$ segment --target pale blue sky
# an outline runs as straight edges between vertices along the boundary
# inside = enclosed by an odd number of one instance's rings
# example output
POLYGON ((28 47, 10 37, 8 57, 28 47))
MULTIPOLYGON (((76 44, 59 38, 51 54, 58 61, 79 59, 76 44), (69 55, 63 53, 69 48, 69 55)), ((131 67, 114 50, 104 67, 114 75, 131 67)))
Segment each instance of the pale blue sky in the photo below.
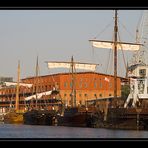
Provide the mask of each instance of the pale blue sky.
MULTIPOLYGON (((112 40, 113 32, 113 25, 114 10, 0 10, 0 52, 1 50, 0 59, 0 76, 11 76, 16 80, 17 70, 17 63, 19 59, 21 63, 21 78, 35 75, 35 67, 37 54, 39 56, 40 72, 41 75, 48 74, 55 72, 56 71, 49 71, 45 62, 46 61, 54 60, 61 61, 69 61, 73 54, 75 61, 84 62, 88 62, 102 64, 102 67, 98 68, 98 72, 105 72, 106 67, 106 63, 108 56, 108 50, 100 49, 95 49, 94 54, 91 46, 88 40, 93 38, 102 31, 107 24, 111 24, 97 39, 112 40)), ((142 10, 119 10, 118 14, 119 20, 119 26, 121 31, 120 36, 123 41, 131 42, 135 41, 135 32, 142 10), (122 25, 124 25, 127 30, 124 29, 122 25), (131 36, 127 31, 129 31, 133 36, 131 36)), ((126 57, 130 56, 126 52, 126 57)), ((120 76, 123 72, 119 72, 120 76)), ((123 61, 119 61, 120 64, 123 61)))

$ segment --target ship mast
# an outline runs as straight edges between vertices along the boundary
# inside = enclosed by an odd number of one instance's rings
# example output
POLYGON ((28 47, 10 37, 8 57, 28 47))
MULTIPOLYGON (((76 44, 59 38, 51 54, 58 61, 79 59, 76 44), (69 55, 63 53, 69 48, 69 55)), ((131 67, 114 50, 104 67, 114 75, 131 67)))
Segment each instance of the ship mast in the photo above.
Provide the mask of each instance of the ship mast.
POLYGON ((117 104, 117 34, 118 30, 117 19, 117 10, 115 10, 115 19, 114 34, 114 95, 115 107, 117 104))
POLYGON ((16 97, 15 110, 18 111, 19 109, 19 88, 20 74, 20 61, 18 61, 17 75, 17 82, 16 93, 16 97))
POLYGON ((38 74, 39 68, 38 61, 38 57, 37 55, 36 68, 36 91, 35 89, 36 94, 36 98, 35 107, 37 110, 37 103, 38 95, 37 97, 38 89, 38 74))
POLYGON ((76 107, 76 96, 75 83, 74 69, 74 62, 73 57, 72 55, 71 61, 71 65, 72 79, 72 86, 71 99, 71 107, 76 107))

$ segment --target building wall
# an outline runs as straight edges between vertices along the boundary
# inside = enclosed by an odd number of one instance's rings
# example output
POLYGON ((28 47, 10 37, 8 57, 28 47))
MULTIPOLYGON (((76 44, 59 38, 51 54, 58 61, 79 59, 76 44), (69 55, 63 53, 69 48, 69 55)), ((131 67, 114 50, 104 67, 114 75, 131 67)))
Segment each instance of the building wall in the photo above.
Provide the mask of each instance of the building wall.
MULTIPOLYGON (((100 98, 106 98, 113 97, 114 95, 114 78, 111 76, 102 74, 92 73, 79 73, 81 74, 76 74, 75 79, 76 85, 75 83, 76 93, 77 104, 85 104, 84 102, 88 100, 92 100, 100 98), (104 78, 106 78, 110 81, 105 81, 107 80, 104 78)), ((71 75, 61 75, 60 78, 60 95, 64 102, 69 105, 70 103, 71 85, 72 79, 71 75)), ((117 88, 118 88, 117 92, 117 96, 121 96, 121 85, 120 78, 118 78, 117 81, 117 88)))
MULTIPOLYGON (((90 72, 87 72, 83 73, 77 73, 75 76, 75 84, 76 94, 77 104, 84 105, 86 105, 86 100, 90 100, 113 97, 114 93, 114 77, 109 75, 102 74, 90 72), (105 78, 108 80, 110 81, 106 81, 105 78)), ((55 87, 59 89, 60 91, 60 96, 63 102, 67 104, 68 105, 70 105, 71 98, 70 96, 71 92, 72 82, 71 84, 72 79, 71 75, 67 73, 62 73, 58 74, 41 76, 37 78, 33 77, 22 79, 22 82, 26 83, 30 83, 33 84, 33 88, 20 87, 20 100, 24 101, 24 98, 31 95, 35 93, 35 89, 38 88, 38 92, 42 92, 51 90, 55 87)), ((7 104, 0 103, 0 107, 5 106, 12 101, 15 101, 16 87, 8 87, 6 88, 1 88, 0 91, 0 102, 6 102, 7 100, 7 104)), ((121 83, 120 78, 117 78, 117 96, 121 96, 121 83)), ((21 106, 23 109, 23 104, 21 106)))

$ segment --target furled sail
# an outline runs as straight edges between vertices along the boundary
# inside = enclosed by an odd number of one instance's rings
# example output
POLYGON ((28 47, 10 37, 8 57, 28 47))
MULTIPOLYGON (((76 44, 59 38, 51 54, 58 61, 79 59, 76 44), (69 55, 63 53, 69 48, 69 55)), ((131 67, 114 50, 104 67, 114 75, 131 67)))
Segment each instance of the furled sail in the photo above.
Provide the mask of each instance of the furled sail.
MULTIPOLYGON (((37 99, 39 99, 43 96, 45 95, 49 95, 53 92, 51 91, 45 91, 47 92, 37 93, 37 99)), ((25 98, 26 101, 30 100, 34 98, 36 98, 36 93, 35 95, 31 95, 31 96, 25 98)))
MULTIPOLYGON (((7 86, 16 86, 17 84, 17 82, 5 82, 3 83, 7 86)), ((32 87, 32 84, 23 83, 19 83, 20 86, 22 86, 30 88, 32 87)))
MULTIPOLYGON (((139 50, 140 46, 142 46, 142 44, 129 43, 123 42, 117 42, 117 49, 119 50, 123 49, 124 50, 129 50, 134 51, 139 50)), ((92 44, 94 47, 101 48, 113 49, 114 43, 113 41, 107 41, 93 40, 89 40, 92 44)))
MULTIPOLYGON (((82 63, 74 62, 74 65, 76 69, 80 69, 94 71, 96 70, 96 66, 99 64, 86 63, 82 63)), ((70 68, 71 67, 71 63, 69 62, 47 62, 48 66, 48 68, 70 68)))

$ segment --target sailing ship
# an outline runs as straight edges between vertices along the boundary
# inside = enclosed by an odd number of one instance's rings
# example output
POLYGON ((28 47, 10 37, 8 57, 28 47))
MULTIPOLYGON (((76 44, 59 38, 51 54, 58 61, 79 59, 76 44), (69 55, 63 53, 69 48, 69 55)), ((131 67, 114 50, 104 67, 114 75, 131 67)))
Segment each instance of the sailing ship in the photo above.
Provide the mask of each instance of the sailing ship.
POLYGON ((17 82, 16 93, 15 108, 16 109, 10 108, 9 112, 8 112, 4 115, 3 122, 6 123, 23 123, 23 114, 24 112, 19 109, 19 90, 20 76, 20 60, 18 63, 17 82))
POLYGON ((66 126, 83 127, 94 127, 97 122, 98 118, 97 112, 96 108, 91 106, 87 106, 87 101, 85 106, 78 106, 76 99, 76 69, 80 69, 91 70, 93 71, 97 68, 95 67, 99 64, 86 63, 74 62, 73 56, 72 55, 71 62, 59 62, 55 61, 51 62, 51 61, 46 63, 48 63, 48 68, 66 68, 71 69, 71 95, 70 93, 71 98, 70 103, 71 101, 70 106, 64 108, 64 110, 63 114, 57 116, 57 125, 60 126, 66 126))
MULTIPOLYGON (((113 46, 114 56, 114 96, 110 101, 106 109, 107 111, 104 115, 103 113, 104 118, 103 119, 100 123, 98 127, 112 128, 117 129, 140 129, 138 130, 144 129, 148 129, 148 108, 143 106, 147 105, 146 104, 148 100, 147 85, 147 79, 145 73, 144 75, 134 76, 131 75, 128 79, 130 84, 130 93, 127 99, 124 103, 120 104, 119 103, 120 99, 123 99, 117 96, 117 50, 121 49, 137 51, 142 45, 143 44, 135 43, 130 43, 118 42, 118 33, 117 14, 117 10, 115 10, 115 14, 114 33, 114 41, 108 41, 90 40, 92 43, 94 47, 101 48, 112 48, 113 46)), ((146 74, 146 70, 145 68, 145 72, 146 74)))
MULTIPOLYGON (((35 125, 55 125, 57 124, 56 115, 61 112, 59 110, 55 110, 53 106, 55 104, 61 106, 62 106, 62 103, 60 99, 56 99, 55 96, 59 93, 57 89, 55 88, 52 90, 44 92, 38 93, 38 86, 36 86, 35 94, 24 99, 26 100, 24 101, 33 100, 31 99, 35 98, 35 107, 33 106, 32 108, 28 108, 28 109, 23 115, 24 120, 24 124, 35 125), (48 109, 49 108, 41 108, 38 102, 38 101, 43 95, 46 96, 52 95, 53 96, 50 100, 51 103, 50 104, 52 108, 48 109)), ((38 58, 37 56, 36 71, 36 79, 37 83, 39 83, 38 78, 39 67, 38 64, 38 58)))

